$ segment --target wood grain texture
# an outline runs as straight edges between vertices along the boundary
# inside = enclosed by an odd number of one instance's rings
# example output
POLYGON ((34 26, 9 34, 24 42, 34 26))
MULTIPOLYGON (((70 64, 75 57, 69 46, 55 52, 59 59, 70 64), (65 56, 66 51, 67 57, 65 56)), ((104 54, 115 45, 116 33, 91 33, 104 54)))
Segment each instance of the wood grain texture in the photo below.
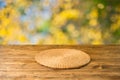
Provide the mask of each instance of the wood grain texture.
POLYGON ((98 46, 94 46, 88 45, 90 46, 85 45, 79 46, 81 45, 67 45, 62 46, 54 45, 34 46, 29 46, 25 45, 27 46, 0 46, 0 80, 120 80, 120 46, 118 45, 108 45, 104 46, 100 45, 98 46), (52 69, 42 66, 37 63, 36 62, 34 58, 36 54, 38 54, 40 51, 48 49, 54 49, 56 48, 70 48, 82 50, 90 55, 92 59, 91 63, 86 66, 77 69, 61 70, 56 70, 52 69))

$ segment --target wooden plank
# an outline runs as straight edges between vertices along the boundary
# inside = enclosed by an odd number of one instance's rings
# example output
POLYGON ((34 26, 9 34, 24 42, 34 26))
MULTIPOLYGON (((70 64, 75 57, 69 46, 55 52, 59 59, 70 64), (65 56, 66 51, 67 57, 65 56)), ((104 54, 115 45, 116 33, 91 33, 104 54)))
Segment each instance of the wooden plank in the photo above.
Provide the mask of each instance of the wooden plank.
POLYGON ((101 45, 97 46, 89 45, 62 45, 48 45, 38 46, 32 45, 19 46, 11 45, 13 46, 6 45, 8 46, 0 46, 0 80, 120 80, 120 46, 118 45, 107 45, 105 46, 101 45), (72 48, 81 50, 86 52, 91 56, 92 60, 89 64, 83 67, 77 69, 61 70, 57 70, 48 68, 40 65, 35 61, 34 56, 40 52, 40 51, 48 49, 52 49, 53 48, 72 48))

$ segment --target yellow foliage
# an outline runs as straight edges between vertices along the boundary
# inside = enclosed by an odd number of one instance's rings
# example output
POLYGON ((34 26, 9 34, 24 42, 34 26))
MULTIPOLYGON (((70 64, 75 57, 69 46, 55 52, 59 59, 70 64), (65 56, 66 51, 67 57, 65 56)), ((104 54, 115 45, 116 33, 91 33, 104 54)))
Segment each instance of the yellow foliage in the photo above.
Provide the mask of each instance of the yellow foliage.
POLYGON ((67 27, 67 30, 70 32, 74 32, 75 30, 75 26, 73 24, 69 24, 67 27))
POLYGON ((18 38, 19 41, 22 42, 28 42, 28 41, 25 35, 19 35, 18 38))
POLYGON ((97 26, 98 22, 96 19, 90 19, 89 24, 91 26, 97 26))
POLYGON ((68 19, 77 19, 79 15, 80 14, 78 10, 74 9, 68 9, 70 10, 65 10, 62 12, 60 14, 61 17, 64 17, 68 19))
POLYGON ((61 30, 57 29, 53 31, 52 32, 53 40, 54 44, 64 44, 68 43, 68 38, 67 37, 61 30))
POLYGON ((96 8, 93 8, 89 14, 88 13, 88 18, 90 19, 94 19, 92 18, 97 19, 98 17, 98 12, 96 8))
POLYGON ((102 34, 100 30, 99 29, 95 29, 86 27, 84 27, 80 29, 80 32, 82 40, 80 40, 84 43, 98 44, 102 44, 103 43, 102 40, 102 34))
MULTIPOLYGON (((83 1, 77 0, 78 1, 68 0, 56 0, 54 4, 53 3, 52 5, 50 0, 2 0, 3 4, 3 8, 0 5, 0 43, 4 44, 17 43, 27 43, 31 40, 32 42, 31 35, 33 39, 33 33, 35 36, 41 34, 41 35, 34 40, 39 42, 35 44, 80 44, 78 43, 87 44, 93 44, 97 45, 99 44, 103 44, 104 40, 109 40, 106 38, 111 38, 114 32, 116 31, 115 36, 116 34, 120 35, 119 33, 120 25, 120 16, 118 13, 120 12, 120 8, 119 6, 115 8, 115 9, 101 3, 99 3, 95 6, 91 6, 89 10, 88 5, 83 6, 82 2, 83 3, 87 4, 83 1), (99 24, 99 19, 110 19, 108 17, 109 15, 112 23, 103 23, 103 27, 102 24, 99 24), (44 19, 44 16, 47 17, 49 16, 46 14, 52 14, 49 19, 44 19), (115 12, 113 13, 109 13, 113 10, 112 9, 116 10, 117 14, 115 12), (99 14, 100 15, 98 10, 100 10, 101 16, 103 18, 100 18, 99 14), (107 31, 102 33, 103 29, 109 29, 104 31, 107 31), (36 1, 40 1, 40 3, 36 3, 36 1), (110 24, 110 26, 106 27, 106 25, 110 24), (37 11, 32 13, 31 14, 32 11, 37 11), (102 28, 105 27, 107 28, 102 28), (30 39, 29 37, 30 34, 30 39), (40 40, 35 40, 38 39, 40 40)), ((118 36, 116 36, 118 40, 115 40, 120 44, 120 40, 118 36)))
POLYGON ((5 37, 7 34, 7 32, 5 28, 0 28, 0 37, 5 37))
POLYGON ((99 45, 104 43, 100 40, 96 40, 91 43, 94 45, 99 45))
POLYGON ((54 26, 60 27, 64 25, 65 24, 67 20, 66 17, 63 17, 59 15, 57 15, 53 21, 52 24, 54 26))
POLYGON ((99 7, 97 8, 103 9, 104 7, 105 6, 101 3, 100 2, 97 6, 99 7))
POLYGON ((16 5, 20 6, 27 7, 31 4, 31 0, 15 0, 16 5))
POLYGON ((23 42, 27 42, 27 39, 24 34, 23 34, 21 29, 20 26, 18 18, 19 16, 19 12, 16 10, 15 9, 13 6, 8 6, 10 7, 7 7, 1 10, 0 13, 0 22, 1 20, 0 27, 0 37, 4 38, 3 39, 3 42, 1 43, 6 44, 10 42, 18 41, 23 42))
POLYGON ((6 18, 2 18, 2 24, 1 22, 2 26, 3 27, 7 27, 9 25, 10 21, 10 20, 6 18))
POLYGON ((120 28, 120 16, 119 18, 120 15, 116 15, 115 17, 116 21, 112 24, 110 30, 113 32, 120 28))
POLYGON ((77 19, 79 17, 77 16, 81 16, 80 15, 79 11, 74 9, 69 9, 71 10, 65 10, 55 16, 52 23, 54 27, 55 26, 60 26, 60 27, 64 25, 67 21, 67 20, 72 19, 77 19))
POLYGON ((68 24, 67 27, 67 29, 70 34, 70 35, 72 38, 73 39, 77 38, 79 35, 79 34, 78 30, 76 30, 74 25, 72 24, 68 24))
POLYGON ((92 26, 97 26, 98 24, 98 20, 97 22, 98 17, 98 13, 97 9, 94 8, 88 15, 87 18, 88 16, 89 21, 89 25, 92 26))

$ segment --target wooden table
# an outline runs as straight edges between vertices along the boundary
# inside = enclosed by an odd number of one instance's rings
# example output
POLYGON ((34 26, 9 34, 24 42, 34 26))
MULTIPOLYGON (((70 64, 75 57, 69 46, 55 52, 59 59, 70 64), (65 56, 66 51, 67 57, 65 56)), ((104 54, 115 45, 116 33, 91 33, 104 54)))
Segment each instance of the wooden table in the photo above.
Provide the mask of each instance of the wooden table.
POLYGON ((103 45, 97 46, 76 46, 73 45, 69 46, 47 46, 43 45, 45 46, 0 46, 0 80, 120 80, 120 46, 114 46, 110 45, 102 46, 103 45), (73 48, 78 49, 84 51, 90 55, 92 59, 91 63, 86 66, 83 67, 78 69, 60 70, 56 70, 45 67, 40 65, 35 61, 34 56, 41 51, 44 50, 48 49, 52 49, 53 48, 73 48))

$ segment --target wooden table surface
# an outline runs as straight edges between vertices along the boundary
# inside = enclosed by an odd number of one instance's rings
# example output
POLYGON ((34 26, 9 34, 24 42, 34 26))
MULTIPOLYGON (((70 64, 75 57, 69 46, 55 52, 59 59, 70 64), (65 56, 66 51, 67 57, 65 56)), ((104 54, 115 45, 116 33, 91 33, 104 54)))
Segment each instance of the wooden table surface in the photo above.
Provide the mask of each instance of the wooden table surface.
POLYGON ((86 45, 80 46, 74 46, 76 45, 68 46, 47 46, 29 46, 25 45, 27 46, 0 46, 0 80, 120 80, 120 47, 119 45, 113 46, 115 45, 107 45, 101 46, 103 45, 95 46, 84 46, 86 45), (37 63, 36 62, 34 58, 36 54, 43 50, 49 49, 53 49, 54 48, 71 48, 78 49, 84 51, 90 55, 92 59, 91 63, 86 66, 77 69, 61 70, 56 70, 52 69, 42 66, 37 63))

